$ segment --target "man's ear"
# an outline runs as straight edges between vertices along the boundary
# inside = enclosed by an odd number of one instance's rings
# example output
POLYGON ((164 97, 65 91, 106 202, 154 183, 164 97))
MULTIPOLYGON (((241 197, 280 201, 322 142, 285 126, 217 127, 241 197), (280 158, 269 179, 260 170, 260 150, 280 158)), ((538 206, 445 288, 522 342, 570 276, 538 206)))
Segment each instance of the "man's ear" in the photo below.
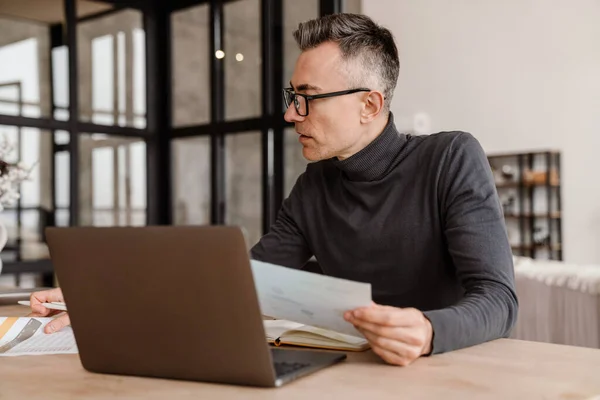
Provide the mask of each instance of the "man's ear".
POLYGON ((385 100, 383 94, 378 91, 372 91, 367 94, 364 100, 363 107, 361 114, 361 123, 368 123, 372 121, 377 118, 383 109, 385 100))

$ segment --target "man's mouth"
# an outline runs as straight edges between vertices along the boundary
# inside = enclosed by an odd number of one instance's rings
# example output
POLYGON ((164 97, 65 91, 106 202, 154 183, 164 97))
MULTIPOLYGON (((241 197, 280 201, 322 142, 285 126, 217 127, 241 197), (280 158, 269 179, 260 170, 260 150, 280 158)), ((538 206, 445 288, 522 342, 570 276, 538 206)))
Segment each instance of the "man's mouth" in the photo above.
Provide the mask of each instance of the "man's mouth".
POLYGON ((299 135, 299 139, 297 139, 301 142, 304 142, 309 140, 312 139, 311 137, 306 135, 300 134, 299 135))

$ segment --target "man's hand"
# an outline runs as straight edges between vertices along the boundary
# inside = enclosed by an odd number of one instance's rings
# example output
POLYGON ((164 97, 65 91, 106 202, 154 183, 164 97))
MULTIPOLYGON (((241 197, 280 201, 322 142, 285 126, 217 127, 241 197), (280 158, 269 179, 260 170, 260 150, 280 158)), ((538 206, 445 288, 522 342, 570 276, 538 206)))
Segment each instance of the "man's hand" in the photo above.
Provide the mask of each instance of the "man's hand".
POLYGON ((344 318, 355 326, 365 337, 369 342, 373 351, 389 364, 404 366, 408 365, 421 356, 430 353, 432 348, 433 329, 430 322, 421 311, 413 308, 399 308, 374 304, 368 307, 357 308, 344 314, 344 318))
POLYGON ((64 302, 63 295, 60 288, 37 292, 32 293, 30 297, 30 305, 33 312, 28 316, 33 317, 50 317, 63 313, 52 321, 47 324, 44 329, 44 332, 48 334, 56 332, 70 324, 69 315, 61 311, 49 309, 41 305, 42 303, 57 302, 64 302))

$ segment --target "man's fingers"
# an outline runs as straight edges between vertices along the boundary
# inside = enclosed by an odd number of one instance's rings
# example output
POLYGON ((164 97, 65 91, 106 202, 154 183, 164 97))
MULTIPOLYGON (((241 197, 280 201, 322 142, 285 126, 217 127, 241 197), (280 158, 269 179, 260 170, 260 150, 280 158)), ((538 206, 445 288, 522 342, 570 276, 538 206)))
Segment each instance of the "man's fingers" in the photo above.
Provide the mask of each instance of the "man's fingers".
POLYGON ((49 309, 41 305, 36 305, 31 307, 32 309, 31 316, 40 317, 51 317, 61 313, 65 311, 50 309, 49 309))
POLYGON ((48 334, 60 331, 62 329, 65 327, 70 325, 70 320, 69 316, 66 312, 65 314, 58 317, 52 321, 47 324, 44 329, 44 332, 48 334))
POLYGON ((383 359, 387 363, 393 365, 401 366, 405 366, 409 365, 412 361, 400 356, 394 352, 384 348, 377 346, 372 346, 373 352, 383 359))
POLYGON ((31 310, 33 311, 30 315, 30 316, 37 317, 53 317, 65 311, 49 309, 45 307, 41 306, 37 306, 35 310, 31 310))
POLYGON ((32 312, 31 316, 44 317, 46 317, 50 315, 51 310, 39 304, 33 305, 32 303, 31 308, 32 312))
POLYGON ((50 302, 64 302, 62 291, 59 289, 51 289, 49 290, 41 291, 32 293, 30 297, 30 302, 31 306, 43 303, 50 302))
POLYGON ((385 306, 369 306, 351 311, 351 317, 357 320, 361 320, 367 322, 380 325, 396 327, 401 326, 413 326, 419 322, 422 314, 418 310, 410 308, 403 309, 385 306))
POLYGON ((32 316, 41 317, 47 317, 55 315, 61 312, 59 311, 48 309, 42 305, 43 303, 56 302, 64 302, 62 292, 59 288, 36 292, 35 292, 30 295, 30 305, 32 312, 32 316))
POLYGON ((424 343, 420 334, 419 331, 410 327, 392 327, 370 323, 360 320, 355 320, 355 326, 362 331, 366 331, 378 336, 385 337, 405 343, 409 345, 422 347, 424 343))
POLYGON ((361 330, 361 331, 372 347, 376 347, 393 353, 397 356, 398 360, 404 360, 405 364, 398 364, 401 365, 405 365, 420 357, 420 347, 408 344, 398 340, 391 339, 387 337, 380 336, 365 330, 361 330))
POLYGON ((66 326, 70 325, 70 319, 68 314, 60 311, 48 309, 41 304, 43 303, 58 302, 65 302, 60 288, 56 288, 49 290, 41 291, 32 293, 30 297, 30 304, 32 312, 29 316, 36 317, 47 317, 59 314, 61 315, 48 323, 44 328, 44 332, 48 334, 60 331, 62 329, 66 326))

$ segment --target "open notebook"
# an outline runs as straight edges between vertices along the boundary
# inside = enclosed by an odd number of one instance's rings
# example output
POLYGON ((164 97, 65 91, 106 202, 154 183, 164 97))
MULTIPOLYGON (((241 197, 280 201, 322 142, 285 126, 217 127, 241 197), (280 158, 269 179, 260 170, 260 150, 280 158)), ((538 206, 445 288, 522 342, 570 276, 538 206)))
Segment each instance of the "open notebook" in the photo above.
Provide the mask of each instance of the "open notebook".
POLYGON ((290 345, 339 350, 352 351, 362 351, 370 348, 368 341, 364 338, 352 336, 331 331, 286 320, 265 320, 263 321, 268 342, 277 346, 284 345, 290 345))

